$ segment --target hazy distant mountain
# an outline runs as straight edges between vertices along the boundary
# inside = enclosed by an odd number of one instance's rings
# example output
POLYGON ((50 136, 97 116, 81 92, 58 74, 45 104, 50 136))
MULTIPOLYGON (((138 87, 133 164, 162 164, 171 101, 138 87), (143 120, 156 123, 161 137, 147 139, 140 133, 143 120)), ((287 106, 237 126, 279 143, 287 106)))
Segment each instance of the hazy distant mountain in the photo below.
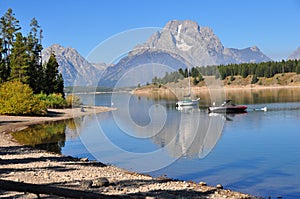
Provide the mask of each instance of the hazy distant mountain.
POLYGON ((66 48, 57 44, 54 44, 47 48, 42 51, 42 58, 44 62, 48 60, 50 56, 51 50, 55 53, 57 61, 59 65, 59 71, 63 74, 64 82, 65 86, 69 86, 74 85, 74 81, 76 80, 76 85, 96 85, 100 76, 102 71, 106 66, 105 64, 96 64, 94 65, 90 63, 83 57, 73 48, 68 47, 66 48))
POLYGON ((233 63, 256 63, 268 61, 271 61, 271 59, 262 53, 258 47, 256 46, 252 46, 254 47, 250 47, 243 49, 225 48, 223 52, 224 58, 224 64, 233 63))
MULTIPOLYGON (((241 49, 225 48, 219 39, 209 27, 201 27, 196 22, 188 20, 181 21, 179 20, 174 20, 167 23, 165 27, 151 36, 148 41, 143 44, 136 46, 129 54, 113 67, 108 67, 104 74, 103 84, 113 81, 117 81, 125 72, 142 65, 148 64, 157 65, 157 67, 152 67, 152 71, 155 68, 156 72, 163 75, 165 73, 157 72, 158 65, 161 65, 172 68, 176 70, 180 68, 199 66, 216 65, 232 63, 255 62, 261 62, 272 60, 262 53, 257 46, 241 49)), ((140 81, 138 78, 136 82, 140 81)))
POLYGON ((300 59, 300 47, 292 53, 288 58, 289 59, 300 59))

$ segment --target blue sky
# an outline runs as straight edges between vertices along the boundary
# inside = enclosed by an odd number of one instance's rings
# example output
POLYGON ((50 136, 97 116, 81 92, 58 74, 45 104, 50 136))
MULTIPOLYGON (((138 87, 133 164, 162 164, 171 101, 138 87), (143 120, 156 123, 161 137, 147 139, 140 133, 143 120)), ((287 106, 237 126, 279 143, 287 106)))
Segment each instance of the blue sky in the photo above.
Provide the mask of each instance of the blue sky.
POLYGON ((12 8, 16 16, 20 21, 24 33, 28 33, 28 28, 31 18, 35 17, 43 28, 44 34, 43 45, 46 47, 56 43, 74 48, 85 57, 100 43, 114 35, 124 31, 136 28, 151 27, 163 27, 169 20, 176 19, 184 20, 188 19, 196 21, 201 26, 209 26, 220 39, 222 43, 225 47, 237 48, 244 48, 256 45, 261 49, 261 51, 274 60, 286 59, 290 54, 300 46, 300 0, 213 0, 187 0, 183 1, 159 0, 129 0, 125 1, 117 0, 30 0, 0 0, 0 14, 2 17, 8 8, 12 8))

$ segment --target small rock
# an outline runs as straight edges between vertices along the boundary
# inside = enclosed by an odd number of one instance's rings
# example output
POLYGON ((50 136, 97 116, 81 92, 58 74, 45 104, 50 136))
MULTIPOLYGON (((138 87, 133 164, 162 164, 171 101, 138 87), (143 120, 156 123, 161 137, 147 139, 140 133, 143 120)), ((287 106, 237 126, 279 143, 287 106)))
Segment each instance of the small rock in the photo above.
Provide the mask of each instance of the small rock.
POLYGON ((84 180, 86 181, 81 181, 80 186, 85 189, 91 188, 93 183, 92 180, 84 180))
POLYGON ((146 198, 144 199, 155 199, 155 197, 151 196, 146 196, 146 198))
POLYGON ((90 160, 87 158, 81 158, 80 161, 83 162, 88 162, 90 160))
POLYGON ((93 185, 97 187, 108 186, 109 184, 109 182, 107 178, 103 177, 102 178, 98 178, 93 181, 93 185))
POLYGON ((199 185, 202 186, 207 186, 207 183, 205 182, 199 182, 199 185))
POLYGON ((223 189, 223 186, 220 184, 219 184, 215 187, 218 189, 223 189))

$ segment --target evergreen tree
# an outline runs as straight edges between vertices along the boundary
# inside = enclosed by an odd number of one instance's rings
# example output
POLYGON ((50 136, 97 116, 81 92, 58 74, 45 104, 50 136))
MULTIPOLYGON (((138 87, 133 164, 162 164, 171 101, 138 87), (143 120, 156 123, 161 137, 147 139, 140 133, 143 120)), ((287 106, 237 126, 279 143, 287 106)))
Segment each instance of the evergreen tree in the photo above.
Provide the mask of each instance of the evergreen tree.
POLYGON ((28 74, 29 62, 29 56, 26 51, 27 46, 26 45, 26 38, 23 37, 21 33, 17 33, 16 37, 16 41, 13 44, 12 53, 11 51, 10 60, 10 66, 11 70, 9 80, 16 80, 21 82, 24 84, 28 84, 28 80, 29 78, 28 74))
POLYGON ((0 37, 2 40, 2 58, 4 63, 4 67, 1 70, 1 80, 5 82, 8 78, 10 74, 10 56, 12 49, 13 44, 15 40, 17 32, 21 29, 19 25, 19 21, 15 18, 15 14, 13 13, 11 8, 10 7, 2 18, 1 16, 0 23, 0 28, 1 32, 0 33, 0 37))
POLYGON ((252 78, 251 84, 253 84, 257 83, 259 79, 258 79, 256 74, 254 74, 252 78))
POLYGON ((0 84, 4 82, 5 80, 4 78, 6 71, 5 65, 3 57, 2 41, 1 37, 0 39, 0 84))
POLYGON ((184 76, 186 79, 189 75, 189 72, 187 68, 185 68, 184 72, 184 76))
POLYGON ((54 87, 54 93, 58 93, 62 94, 62 97, 65 98, 64 91, 64 82, 63 77, 61 73, 60 72, 57 76, 56 83, 54 87))
POLYGON ((185 73, 181 67, 178 71, 180 75, 182 75, 184 78, 185 74, 185 73))
POLYGON ((300 74, 300 62, 299 60, 296 66, 296 71, 294 71, 298 74, 300 74))
POLYGON ((52 52, 48 61, 44 69, 44 87, 43 91, 47 94, 58 93, 62 94, 63 97, 64 95, 63 89, 64 87, 63 78, 61 73, 59 73, 58 69, 59 65, 57 62, 54 52, 52 52))
POLYGON ((42 30, 38 24, 37 20, 34 17, 31 21, 31 25, 30 23, 31 29, 29 34, 27 37, 27 48, 30 59, 29 58, 30 66, 28 71, 29 73, 29 78, 28 82, 30 86, 34 91, 34 93, 40 93, 43 88, 41 82, 43 82, 43 71, 41 54, 43 47, 42 49, 41 40, 42 36, 41 34, 42 30))

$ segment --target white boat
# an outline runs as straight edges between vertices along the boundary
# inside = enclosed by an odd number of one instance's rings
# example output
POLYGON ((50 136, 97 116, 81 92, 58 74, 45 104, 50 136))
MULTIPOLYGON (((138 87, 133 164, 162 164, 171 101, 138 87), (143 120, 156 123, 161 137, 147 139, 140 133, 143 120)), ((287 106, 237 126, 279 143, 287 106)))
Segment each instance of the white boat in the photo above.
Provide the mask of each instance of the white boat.
POLYGON ((176 106, 180 107, 187 106, 193 106, 198 105, 198 103, 200 99, 201 98, 199 98, 194 100, 190 99, 187 99, 181 100, 176 103, 176 106))
MULTIPOLYGON (((186 97, 190 97, 182 100, 181 100, 176 103, 176 107, 192 106, 194 106, 198 105, 198 103, 200 99, 201 98, 194 99, 190 99, 191 95, 191 89, 190 80, 190 76, 188 76, 188 80, 189 92, 187 96, 183 96, 186 97)), ((189 73, 189 67, 188 69, 188 75, 189 73)))

